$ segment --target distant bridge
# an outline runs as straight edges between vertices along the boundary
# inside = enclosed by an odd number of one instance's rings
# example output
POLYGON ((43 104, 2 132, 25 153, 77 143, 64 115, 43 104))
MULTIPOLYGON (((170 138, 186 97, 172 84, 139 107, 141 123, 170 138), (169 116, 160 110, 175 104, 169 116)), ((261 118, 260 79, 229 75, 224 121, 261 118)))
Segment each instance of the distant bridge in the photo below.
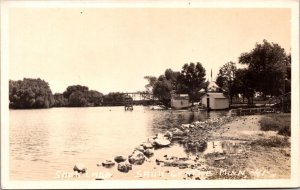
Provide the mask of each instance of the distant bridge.
POLYGON ((125 93, 120 93, 126 95, 132 98, 134 102, 135 101, 150 100, 155 100, 154 95, 146 92, 123 92, 125 93))
POLYGON ((158 98, 155 98, 153 94, 145 92, 119 92, 118 94, 122 96, 123 94, 125 97, 125 99, 121 99, 113 101, 103 102, 103 105, 108 106, 125 106, 125 110, 128 106, 131 110, 132 105, 153 105, 159 103, 157 99, 158 98), (130 97, 130 99, 127 98, 130 97))

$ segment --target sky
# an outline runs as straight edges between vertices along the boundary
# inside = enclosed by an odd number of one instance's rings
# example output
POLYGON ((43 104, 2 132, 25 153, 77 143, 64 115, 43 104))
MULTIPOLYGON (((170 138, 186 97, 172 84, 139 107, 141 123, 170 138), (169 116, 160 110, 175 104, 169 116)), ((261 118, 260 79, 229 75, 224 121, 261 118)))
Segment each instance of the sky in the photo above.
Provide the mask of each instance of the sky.
POLYGON ((70 85, 84 85, 105 94, 109 92, 132 92, 144 90, 147 83, 143 76, 159 76, 168 68, 179 72, 185 63, 200 62, 206 70, 207 77, 210 81, 210 73, 212 69, 214 81, 221 66, 230 61, 237 62, 241 53, 251 51, 257 42, 262 43, 263 39, 277 43, 289 53, 291 49, 291 14, 290 9, 252 9, 238 8, 234 9, 208 8, 78 8, 10 8, 9 13, 9 79, 16 80, 27 78, 41 78, 48 82, 53 93, 62 92, 70 85))

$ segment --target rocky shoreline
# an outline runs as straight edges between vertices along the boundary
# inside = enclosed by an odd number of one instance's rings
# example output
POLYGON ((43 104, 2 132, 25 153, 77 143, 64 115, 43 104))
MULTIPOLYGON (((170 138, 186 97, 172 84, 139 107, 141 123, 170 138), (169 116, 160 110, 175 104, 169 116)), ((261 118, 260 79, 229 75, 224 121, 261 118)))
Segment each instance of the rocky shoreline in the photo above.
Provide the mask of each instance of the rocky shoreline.
MULTIPOLYGON (((127 156, 121 155, 117 155, 111 160, 107 160, 97 165, 101 172, 106 172, 107 175, 98 176, 93 179, 97 180, 110 179, 163 179, 167 180, 172 179, 200 180, 219 179, 286 179, 290 177, 291 166, 290 163, 291 158, 290 153, 289 137, 283 136, 274 131, 262 131, 260 127, 260 121, 263 115, 251 115, 247 116, 227 116, 209 119, 205 121, 197 121, 190 124, 183 124, 173 128, 162 134, 156 134, 140 144, 127 156), (272 142, 282 142, 287 142, 280 144, 272 142)), ((81 173, 85 173, 88 169, 81 164, 74 165, 74 171, 81 173)))
MULTIPOLYGON (((166 148, 173 144, 178 144, 183 147, 187 155, 182 157, 174 155, 165 155, 160 158, 155 158, 155 165, 163 167, 175 167, 179 169, 196 169, 201 166, 202 166, 200 156, 197 154, 206 150, 208 145, 207 141, 209 137, 208 131, 212 131, 217 129, 223 125, 232 121, 234 118, 230 116, 223 116, 225 117, 215 118, 209 119, 205 121, 197 121, 190 124, 183 124, 177 127, 171 129, 163 134, 157 134, 154 136, 148 138, 147 141, 143 142, 135 148, 131 154, 127 156, 121 155, 116 155, 113 160, 107 160, 97 165, 98 167, 111 168, 116 167, 119 172, 127 173, 134 170, 135 166, 142 165, 147 161, 154 156, 157 150, 166 148)), ((85 173, 88 169, 82 164, 76 164, 73 169, 75 171, 79 173, 85 173)), ((217 149, 213 148, 213 152, 218 152, 217 149)), ((200 180, 200 177, 195 177, 200 180)), ((206 155, 210 154, 208 151, 206 155)))

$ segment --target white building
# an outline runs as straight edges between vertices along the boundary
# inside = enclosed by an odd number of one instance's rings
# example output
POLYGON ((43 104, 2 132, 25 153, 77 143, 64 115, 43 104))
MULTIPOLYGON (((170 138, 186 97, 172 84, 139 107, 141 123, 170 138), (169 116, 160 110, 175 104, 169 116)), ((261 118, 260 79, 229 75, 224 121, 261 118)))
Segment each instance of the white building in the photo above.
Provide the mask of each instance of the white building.
POLYGON ((214 82, 210 82, 207 89, 208 89, 206 93, 205 94, 201 96, 201 101, 202 105, 208 109, 217 110, 221 109, 225 109, 229 108, 229 99, 221 92, 220 91, 220 87, 214 82))
POLYGON ((172 94, 171 99, 171 107, 175 109, 181 109, 186 108, 191 106, 191 103, 189 101, 189 95, 187 94, 172 94))

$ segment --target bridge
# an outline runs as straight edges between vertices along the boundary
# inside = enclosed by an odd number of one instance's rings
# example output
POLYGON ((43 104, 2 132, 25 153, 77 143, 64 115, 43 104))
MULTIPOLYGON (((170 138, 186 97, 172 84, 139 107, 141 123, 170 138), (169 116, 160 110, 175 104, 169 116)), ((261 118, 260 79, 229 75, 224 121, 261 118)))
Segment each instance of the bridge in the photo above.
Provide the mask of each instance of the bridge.
POLYGON ((154 104, 155 102, 155 100, 154 95, 146 92, 126 92, 124 93, 120 93, 123 94, 125 96, 124 107, 125 111, 132 111, 133 109, 133 105, 145 105, 154 104))
POLYGON ((153 94, 145 92, 117 92, 116 95, 117 97, 112 99, 110 98, 107 99, 102 102, 102 105, 107 106, 127 106, 124 108, 128 109, 127 108, 131 110, 133 104, 134 105, 153 105, 158 103, 158 101, 154 96, 153 94))

